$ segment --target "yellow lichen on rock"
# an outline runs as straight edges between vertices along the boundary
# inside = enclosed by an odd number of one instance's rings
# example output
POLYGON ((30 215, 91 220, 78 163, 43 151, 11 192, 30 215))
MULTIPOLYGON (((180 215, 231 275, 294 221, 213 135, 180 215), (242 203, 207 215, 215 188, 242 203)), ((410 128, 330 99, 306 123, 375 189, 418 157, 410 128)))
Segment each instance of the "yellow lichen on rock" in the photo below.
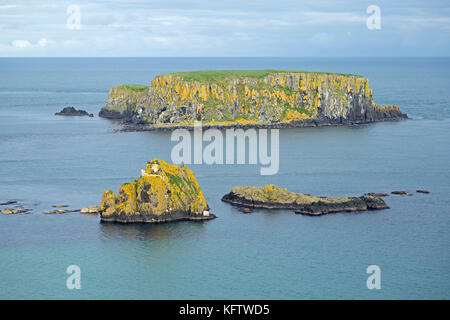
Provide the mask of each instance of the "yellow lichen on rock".
POLYGON ((267 124, 300 123, 315 120, 326 123, 341 123, 368 122, 389 119, 398 119, 403 117, 400 111, 391 110, 387 114, 383 108, 379 113, 373 98, 373 91, 369 86, 369 80, 361 76, 315 72, 262 70, 216 71, 184 72, 160 75, 153 79, 150 87, 117 86, 110 91, 108 103, 101 111, 101 116, 131 118, 132 122, 167 126, 192 122, 196 120, 217 123, 244 119, 249 121, 267 124))
POLYGON ((202 217, 204 212, 210 210, 193 172, 185 166, 177 166, 158 159, 155 159, 147 163, 145 169, 141 171, 141 177, 128 183, 123 184, 120 188, 116 198, 113 192, 109 190, 105 191, 100 208, 102 211, 102 216, 103 220, 111 220, 125 222, 150 222, 165 221, 173 219, 178 220, 184 217, 202 217))

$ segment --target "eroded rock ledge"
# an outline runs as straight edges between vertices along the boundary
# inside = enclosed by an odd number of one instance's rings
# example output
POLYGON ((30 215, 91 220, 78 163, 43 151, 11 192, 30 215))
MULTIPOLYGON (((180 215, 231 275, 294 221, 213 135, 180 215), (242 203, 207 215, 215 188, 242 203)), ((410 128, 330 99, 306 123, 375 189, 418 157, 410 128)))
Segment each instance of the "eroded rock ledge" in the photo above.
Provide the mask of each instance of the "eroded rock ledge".
POLYGON ((169 222, 173 221, 188 220, 197 221, 214 219, 216 216, 209 211, 209 207, 194 175, 192 171, 185 166, 172 165, 158 159, 155 159, 147 163, 146 169, 141 170, 141 177, 128 183, 123 184, 120 188, 117 197, 111 189, 104 192, 100 208, 101 220, 125 223, 143 222, 148 223, 169 222))
POLYGON ((328 197, 318 197, 297 193, 290 192, 286 189, 282 189, 272 185, 267 185, 264 187, 245 187, 237 186, 233 188, 231 192, 223 196, 222 201, 227 202, 239 207, 252 208, 277 209, 283 209, 292 210, 298 214, 311 215, 315 216, 332 213, 361 211, 379 209, 387 209, 389 208, 383 200, 379 197, 366 195, 359 197, 332 198, 328 197))

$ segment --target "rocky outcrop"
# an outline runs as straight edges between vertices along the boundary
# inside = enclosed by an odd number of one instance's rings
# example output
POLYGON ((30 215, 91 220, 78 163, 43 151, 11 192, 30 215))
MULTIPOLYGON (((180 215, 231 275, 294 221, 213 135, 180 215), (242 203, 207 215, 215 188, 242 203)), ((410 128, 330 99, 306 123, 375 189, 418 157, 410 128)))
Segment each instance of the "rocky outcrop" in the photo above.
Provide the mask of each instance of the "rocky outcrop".
POLYGON ((18 209, 9 208, 1 210, 1 213, 5 215, 17 214, 21 213, 25 213, 31 210, 27 209, 18 209))
POLYGON ((407 117, 396 105, 378 106, 373 99, 373 91, 369 87, 368 80, 360 76, 339 74, 293 71, 255 70, 251 71, 214 71, 182 72, 157 76, 152 81, 151 86, 122 85, 112 88, 109 93, 108 102, 98 114, 103 117, 125 119, 129 122, 150 127, 191 126, 194 120, 202 120, 206 125, 217 126, 236 124, 247 126, 273 126, 284 127, 334 125, 340 125, 378 121, 403 119, 407 117))
POLYGON ((382 192, 378 192, 376 193, 368 193, 365 195, 379 197, 383 197, 390 196, 386 193, 382 192))
POLYGON ((78 110, 71 106, 67 106, 69 107, 65 107, 64 109, 57 113, 55 113, 55 115, 64 116, 87 116, 92 117, 95 115, 91 114, 90 114, 84 110, 78 110))
POLYGON ((100 207, 98 206, 93 205, 91 206, 82 208, 80 211, 81 214, 96 214, 100 213, 100 207))
POLYGON ((394 191, 392 191, 391 194, 400 195, 406 195, 407 193, 406 191, 398 190, 394 191))
POLYGON ((290 192, 286 189, 280 189, 273 185, 267 185, 264 187, 234 187, 231 192, 222 197, 222 201, 227 202, 239 207, 273 209, 283 209, 292 210, 296 213, 300 214, 316 216, 331 213, 361 211, 376 209, 387 209, 389 208, 381 198, 367 195, 359 197, 332 198, 328 197, 316 197, 299 193, 290 192))
POLYGON ((149 223, 166 222, 182 220, 209 220, 216 217, 210 213, 204 196, 192 171, 185 166, 172 165, 158 159, 148 162, 145 169, 141 171, 140 178, 124 184, 120 187, 117 197, 111 189, 104 192, 100 208, 101 216, 101 221, 111 221, 127 223, 134 222, 144 222, 149 223))

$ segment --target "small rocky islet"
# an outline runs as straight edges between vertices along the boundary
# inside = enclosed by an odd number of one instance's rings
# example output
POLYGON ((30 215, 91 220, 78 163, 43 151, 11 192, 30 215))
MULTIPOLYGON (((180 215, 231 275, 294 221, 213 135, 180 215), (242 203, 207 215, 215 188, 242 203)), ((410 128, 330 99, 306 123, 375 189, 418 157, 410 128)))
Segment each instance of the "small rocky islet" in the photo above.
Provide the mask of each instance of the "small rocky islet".
POLYGON ((59 112, 55 113, 55 115, 62 116, 83 116, 94 117, 94 115, 93 114, 89 114, 87 111, 83 110, 79 110, 71 106, 68 106, 64 108, 59 112))
POLYGON ((103 195, 101 204, 99 209, 101 221, 127 223, 140 222, 151 223, 168 222, 184 220, 199 221, 215 219, 216 215, 212 214, 193 172, 184 165, 180 167, 157 158, 147 163, 146 167, 142 170, 139 178, 121 186, 117 195, 111 190, 106 190, 103 195))

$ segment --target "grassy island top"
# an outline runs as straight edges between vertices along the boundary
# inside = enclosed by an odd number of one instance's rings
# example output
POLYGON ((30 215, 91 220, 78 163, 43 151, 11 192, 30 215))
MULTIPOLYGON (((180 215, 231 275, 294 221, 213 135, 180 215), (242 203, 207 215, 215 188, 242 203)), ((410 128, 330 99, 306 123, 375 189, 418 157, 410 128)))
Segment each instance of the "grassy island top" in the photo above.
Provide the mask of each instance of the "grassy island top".
POLYGON ((302 73, 334 75, 349 76, 353 76, 360 77, 359 75, 351 74, 336 73, 324 72, 300 71, 296 70, 276 70, 267 69, 263 70, 215 70, 193 71, 170 73, 172 75, 181 77, 185 81, 213 81, 229 77, 237 77, 260 78, 264 78, 270 74, 277 73, 302 73))
POLYGON ((137 92, 143 92, 147 90, 150 87, 146 85, 130 84, 126 84, 122 85, 119 85, 119 87, 137 92))

